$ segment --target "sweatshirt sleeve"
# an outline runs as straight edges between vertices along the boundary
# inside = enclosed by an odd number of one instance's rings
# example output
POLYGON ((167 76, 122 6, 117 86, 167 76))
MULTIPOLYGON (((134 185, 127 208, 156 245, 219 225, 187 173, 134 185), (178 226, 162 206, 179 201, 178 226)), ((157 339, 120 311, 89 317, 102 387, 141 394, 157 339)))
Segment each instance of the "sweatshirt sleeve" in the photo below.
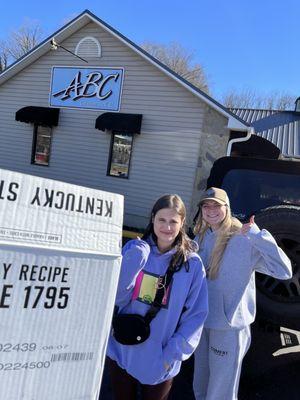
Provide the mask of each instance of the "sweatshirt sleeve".
POLYGON ((265 229, 260 230, 256 224, 246 234, 252 245, 252 259, 253 269, 257 271, 274 277, 278 279, 288 279, 292 277, 291 262, 284 252, 277 244, 272 235, 265 229))
POLYGON ((208 310, 208 303, 207 286, 204 268, 199 256, 189 259, 190 264, 190 268, 195 270, 194 277, 188 296, 185 303, 184 310, 182 314, 176 331, 163 349, 163 356, 166 368, 172 364, 174 360, 186 360, 194 352, 199 342, 203 327, 204 322, 207 316, 208 310))
POLYGON ((150 253, 150 247, 148 243, 144 240, 136 239, 137 240, 132 240, 126 243, 122 250, 122 259, 120 275, 118 285, 116 300, 116 305, 122 308, 130 302, 133 290, 137 276, 147 263, 148 257, 150 253))

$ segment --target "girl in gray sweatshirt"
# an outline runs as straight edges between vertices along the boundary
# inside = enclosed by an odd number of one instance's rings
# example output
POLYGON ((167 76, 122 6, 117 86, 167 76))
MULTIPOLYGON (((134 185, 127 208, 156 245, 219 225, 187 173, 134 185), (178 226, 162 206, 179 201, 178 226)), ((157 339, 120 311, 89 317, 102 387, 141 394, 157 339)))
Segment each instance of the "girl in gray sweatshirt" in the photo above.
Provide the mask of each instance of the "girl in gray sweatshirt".
POLYGON ((207 271, 208 285, 209 313, 205 323, 200 343, 195 353, 194 384, 194 391, 196 400, 237 400, 237 395, 242 361, 250 345, 250 324, 254 321, 256 309, 255 296, 255 270, 279 279, 289 279, 292 275, 290 261, 283 251, 279 248, 271 234, 265 230, 260 230, 254 222, 254 217, 250 217, 250 222, 243 225, 236 219, 231 216, 229 201, 225 191, 217 188, 210 188, 203 195, 200 202, 200 214, 195 227, 196 239, 199 245, 199 254, 207 271))

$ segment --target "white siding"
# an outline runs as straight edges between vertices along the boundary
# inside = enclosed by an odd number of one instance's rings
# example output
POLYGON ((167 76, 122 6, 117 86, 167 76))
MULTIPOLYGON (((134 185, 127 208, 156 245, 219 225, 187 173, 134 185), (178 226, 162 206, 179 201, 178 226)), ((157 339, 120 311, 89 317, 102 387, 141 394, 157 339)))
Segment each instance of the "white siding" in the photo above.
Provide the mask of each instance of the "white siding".
POLYGON ((49 168, 30 164, 33 129, 32 125, 15 121, 15 112, 22 107, 33 105, 40 106, 48 106, 48 98, 52 65, 87 66, 87 65, 61 49, 50 52, 3 84, 0 88, 0 167, 124 194, 125 198, 125 224, 133 226, 143 226, 149 213, 154 200, 164 193, 177 193, 182 196, 189 209, 194 187, 204 107, 199 99, 109 34, 91 22, 61 44, 73 52, 80 39, 86 36, 93 36, 100 41, 102 52, 102 58, 89 59, 90 66, 109 67, 125 67, 123 92, 120 112, 143 114, 141 135, 135 135, 131 163, 130 176, 128 180, 106 176, 111 135, 94 128, 95 120, 101 112, 82 110, 61 109, 58 127, 53 128, 53 135, 50 164, 49 168))

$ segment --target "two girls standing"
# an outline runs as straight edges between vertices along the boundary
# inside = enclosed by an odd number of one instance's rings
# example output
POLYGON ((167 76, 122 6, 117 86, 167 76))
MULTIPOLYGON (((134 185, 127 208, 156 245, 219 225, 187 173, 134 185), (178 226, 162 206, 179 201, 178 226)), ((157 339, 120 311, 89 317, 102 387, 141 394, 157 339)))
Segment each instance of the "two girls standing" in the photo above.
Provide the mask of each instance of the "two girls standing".
MULTIPOLYGON (((199 256, 195 243, 185 234, 185 207, 178 195, 165 195, 156 202, 151 213, 151 217, 143 238, 128 242, 123 249, 123 258, 116 302, 120 314, 147 316, 152 313, 149 338, 131 345, 121 343, 112 332, 107 351, 115 400, 135 400, 138 382, 141 387, 143 400, 167 400, 174 376, 179 372, 182 360, 187 359, 195 350, 194 391, 196 400, 236 400, 242 360, 250 345, 250 325, 255 319, 255 289, 254 270, 282 279, 291 278, 291 266, 289 260, 270 234, 264 230, 260 231, 252 217, 249 223, 244 225, 231 216, 229 201, 226 192, 221 189, 211 188, 202 195, 200 213, 196 226, 196 240, 199 245, 199 256), (152 317, 159 296, 160 304, 152 317), (201 258, 207 273, 207 283, 201 258)), ((137 335, 137 340, 141 340, 141 336, 137 335)))

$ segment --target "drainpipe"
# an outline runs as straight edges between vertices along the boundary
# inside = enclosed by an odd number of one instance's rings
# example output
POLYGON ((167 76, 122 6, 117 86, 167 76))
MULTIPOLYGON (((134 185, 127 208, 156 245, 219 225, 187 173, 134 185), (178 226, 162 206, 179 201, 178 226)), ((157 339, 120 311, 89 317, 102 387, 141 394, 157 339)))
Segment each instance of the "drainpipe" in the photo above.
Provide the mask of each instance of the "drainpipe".
POLYGON ((233 143, 243 142, 249 140, 252 134, 254 134, 254 129, 253 127, 249 127, 247 133, 248 134, 244 137, 241 137, 232 139, 228 142, 226 156, 230 156, 233 143))
POLYGON ((300 112, 300 97, 298 97, 295 102, 295 112, 300 112))

